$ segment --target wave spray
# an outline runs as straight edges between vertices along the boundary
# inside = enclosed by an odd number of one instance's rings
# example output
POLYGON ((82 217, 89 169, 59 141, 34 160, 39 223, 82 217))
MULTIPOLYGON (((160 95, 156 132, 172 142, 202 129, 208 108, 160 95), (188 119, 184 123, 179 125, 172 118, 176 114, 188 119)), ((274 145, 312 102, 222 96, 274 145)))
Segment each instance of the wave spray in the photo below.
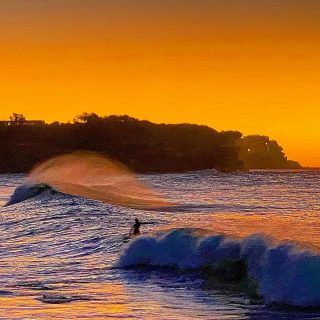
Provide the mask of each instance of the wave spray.
POLYGON ((118 162, 92 152, 76 152, 69 154, 61 155, 48 160, 37 166, 31 171, 24 184, 29 186, 42 185, 47 185, 60 192, 73 195, 80 196, 112 204, 135 208, 146 209, 165 207, 169 205, 165 199, 158 193, 138 179, 138 177, 124 166, 118 162))

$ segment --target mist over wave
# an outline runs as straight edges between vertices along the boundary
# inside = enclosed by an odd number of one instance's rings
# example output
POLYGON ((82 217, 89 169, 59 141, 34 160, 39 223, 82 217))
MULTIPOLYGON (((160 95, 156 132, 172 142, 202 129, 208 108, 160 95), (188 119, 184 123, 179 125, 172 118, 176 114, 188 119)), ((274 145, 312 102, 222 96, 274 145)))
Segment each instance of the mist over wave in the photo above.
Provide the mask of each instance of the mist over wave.
POLYGON ((60 192, 72 195, 80 196, 116 205, 145 209, 169 206, 169 203, 158 193, 147 186, 138 179, 136 175, 131 172, 124 166, 117 162, 92 152, 76 152, 69 154, 61 155, 46 161, 34 168, 25 180, 25 183, 20 187, 18 187, 6 205, 9 205, 17 203, 41 194, 46 189, 51 188, 60 192))

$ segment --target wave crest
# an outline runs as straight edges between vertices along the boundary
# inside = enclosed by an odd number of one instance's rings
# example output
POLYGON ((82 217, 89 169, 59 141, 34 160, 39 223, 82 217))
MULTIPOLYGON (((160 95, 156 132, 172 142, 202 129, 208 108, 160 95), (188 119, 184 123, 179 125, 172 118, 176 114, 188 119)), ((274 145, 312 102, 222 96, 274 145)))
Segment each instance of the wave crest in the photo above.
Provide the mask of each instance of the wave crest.
POLYGON ((24 185, 18 188, 8 204, 12 204, 30 198, 39 194, 39 186, 48 186, 60 192, 101 201, 111 204, 143 209, 157 208, 170 206, 170 204, 158 193, 139 180, 137 176, 121 164, 105 157, 92 152, 74 152, 74 153, 62 155, 48 160, 34 168, 26 179, 24 185))
POLYGON ((285 304, 302 307, 320 307, 320 257, 310 252, 297 250, 292 244, 281 244, 275 245, 262 235, 254 235, 241 240, 236 240, 220 235, 201 235, 196 229, 176 229, 166 233, 153 236, 136 238, 124 251, 117 262, 117 267, 124 268, 144 265, 156 267, 172 267, 184 270, 193 270, 211 267, 229 265, 226 263, 245 261, 247 277, 257 284, 258 292, 263 298, 264 302, 268 304, 285 304))
POLYGON ((54 189, 49 186, 45 184, 37 184, 33 185, 29 184, 25 184, 16 188, 14 192, 11 196, 9 200, 6 204, 6 206, 7 206, 19 203, 28 199, 33 198, 47 191, 54 192, 52 193, 56 192, 54 189))

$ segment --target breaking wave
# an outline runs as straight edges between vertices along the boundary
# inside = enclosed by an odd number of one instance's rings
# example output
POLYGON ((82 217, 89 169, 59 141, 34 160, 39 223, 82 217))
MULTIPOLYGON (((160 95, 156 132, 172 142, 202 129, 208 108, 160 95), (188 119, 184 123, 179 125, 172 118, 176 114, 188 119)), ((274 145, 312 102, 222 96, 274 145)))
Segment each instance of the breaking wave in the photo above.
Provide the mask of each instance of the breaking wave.
MULTIPOLYGON (((124 250, 117 263, 117 267, 124 268, 140 266, 162 267, 177 268, 181 270, 196 270, 207 268, 214 270, 223 268, 228 269, 231 264, 241 266, 243 261, 245 268, 245 276, 256 284, 257 292, 266 304, 282 304, 303 307, 320 307, 320 256, 308 251, 299 250, 292 244, 274 244, 268 239, 261 235, 253 235, 240 240, 236 240, 223 235, 209 235, 200 230, 192 229, 176 229, 171 231, 150 236, 137 238, 124 250)), ((223 277, 224 273, 219 273, 223 277)))
POLYGON ((48 160, 34 168, 25 180, 25 182, 22 186, 18 187, 7 204, 8 205, 17 203, 38 195, 46 189, 50 188, 66 194, 85 197, 91 199, 98 200, 106 203, 124 206, 134 208, 146 209, 164 207, 171 205, 158 193, 140 181, 137 176, 120 163, 92 152, 74 152, 74 153, 62 155, 48 160))
POLYGON ((9 200, 6 204, 6 206, 13 205, 34 197, 38 196, 43 193, 48 192, 54 193, 58 192, 51 187, 45 184, 37 184, 33 185, 29 184, 25 184, 16 188, 14 192, 11 196, 9 200))

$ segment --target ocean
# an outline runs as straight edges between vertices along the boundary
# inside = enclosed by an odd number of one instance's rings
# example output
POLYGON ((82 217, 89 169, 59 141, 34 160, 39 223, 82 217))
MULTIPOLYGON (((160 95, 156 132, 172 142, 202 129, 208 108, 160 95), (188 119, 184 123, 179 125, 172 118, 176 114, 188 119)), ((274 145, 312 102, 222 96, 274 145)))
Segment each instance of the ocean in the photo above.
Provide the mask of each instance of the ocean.
POLYGON ((147 174, 138 176, 139 181, 161 194, 172 205, 154 208, 131 208, 55 191, 47 186, 35 187, 31 192, 23 174, 0 175, 0 319, 320 319, 320 171, 305 170, 299 171, 261 171, 227 174, 207 170, 180 174, 147 174), (141 236, 128 242, 123 241, 133 224, 135 217, 150 224, 141 225, 141 236), (248 292, 248 286, 239 284, 235 276, 238 266, 252 282, 259 298, 248 292), (218 266, 212 281, 210 266, 218 266), (12 196, 15 190, 23 185, 24 189, 17 192, 12 196), (5 206, 11 197, 11 205, 5 206))

